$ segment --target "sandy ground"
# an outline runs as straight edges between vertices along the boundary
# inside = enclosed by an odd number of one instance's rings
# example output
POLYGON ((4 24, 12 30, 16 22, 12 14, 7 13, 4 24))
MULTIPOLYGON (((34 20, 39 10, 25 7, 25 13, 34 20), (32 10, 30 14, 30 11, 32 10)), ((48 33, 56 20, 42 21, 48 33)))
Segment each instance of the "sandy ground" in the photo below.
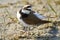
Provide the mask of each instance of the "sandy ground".
MULTIPOLYGON (((0 0, 0 40, 60 40, 60 0, 0 0), (52 21, 52 23, 49 23, 49 24, 44 24, 39 26, 32 26, 32 27, 31 26, 29 31, 27 30, 27 31, 23 30, 23 26, 19 23, 19 21, 17 20, 16 14, 18 10, 20 10, 24 5, 30 4, 33 5, 33 10, 39 12, 40 14, 44 15, 44 16, 49 17, 47 19, 44 19, 44 20, 49 20, 49 21, 52 21)), ((27 29, 28 29, 28 28, 27 29)))

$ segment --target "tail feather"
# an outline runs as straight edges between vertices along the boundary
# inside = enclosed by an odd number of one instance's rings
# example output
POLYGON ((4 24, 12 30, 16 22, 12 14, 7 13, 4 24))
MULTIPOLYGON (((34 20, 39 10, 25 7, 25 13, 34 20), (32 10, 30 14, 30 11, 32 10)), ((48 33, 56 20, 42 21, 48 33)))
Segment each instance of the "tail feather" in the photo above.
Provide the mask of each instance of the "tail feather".
POLYGON ((44 21, 46 20, 39 22, 42 24, 48 23, 51 23, 51 21, 44 21))
POLYGON ((51 23, 51 21, 43 21, 46 23, 51 23))

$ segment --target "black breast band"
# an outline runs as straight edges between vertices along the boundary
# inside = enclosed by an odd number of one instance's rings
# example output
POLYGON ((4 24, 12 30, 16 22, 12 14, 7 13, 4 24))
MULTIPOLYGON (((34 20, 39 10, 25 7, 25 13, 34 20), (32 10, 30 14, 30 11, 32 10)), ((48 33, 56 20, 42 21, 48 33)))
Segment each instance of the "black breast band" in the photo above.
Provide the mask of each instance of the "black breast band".
POLYGON ((22 12, 22 8, 19 12, 20 13, 22 18, 24 18, 28 17, 28 14, 22 12))

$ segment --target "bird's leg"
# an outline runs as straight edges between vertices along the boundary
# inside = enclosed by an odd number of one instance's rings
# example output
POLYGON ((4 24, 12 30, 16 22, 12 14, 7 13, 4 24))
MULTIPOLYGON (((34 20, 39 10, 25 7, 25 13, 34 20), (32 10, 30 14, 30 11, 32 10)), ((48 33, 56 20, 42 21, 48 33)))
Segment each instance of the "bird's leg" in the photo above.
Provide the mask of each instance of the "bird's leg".
POLYGON ((30 29, 29 25, 27 28, 27 31, 31 30, 30 29))
POLYGON ((29 31, 30 29, 29 25, 28 27, 25 27, 24 25, 23 30, 25 31, 29 31))
POLYGON ((28 27, 25 27, 24 25, 23 29, 24 31, 28 31, 28 27))
POLYGON ((27 31, 26 30, 26 27, 24 25, 23 30, 27 31))

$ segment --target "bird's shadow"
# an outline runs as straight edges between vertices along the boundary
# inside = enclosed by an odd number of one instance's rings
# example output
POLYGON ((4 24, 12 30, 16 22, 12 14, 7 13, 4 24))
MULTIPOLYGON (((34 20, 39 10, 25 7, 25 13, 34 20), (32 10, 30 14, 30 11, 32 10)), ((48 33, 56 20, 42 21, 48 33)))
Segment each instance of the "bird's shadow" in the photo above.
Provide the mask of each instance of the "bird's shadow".
POLYGON ((58 34, 58 30, 57 26, 55 27, 51 27, 51 29, 48 33, 53 35, 53 37, 56 37, 57 32, 58 34))
POLYGON ((46 40, 52 39, 55 40, 57 38, 58 39, 60 37, 57 37, 58 31, 58 25, 56 24, 60 24, 60 21, 53 23, 53 26, 51 26, 51 30, 47 33, 54 35, 50 37, 51 36, 45 37, 40 37, 42 36, 38 37, 37 36, 37 40, 43 39, 46 40))
POLYGON ((58 26, 60 23, 60 21, 56 21, 58 22, 54 22, 52 28, 51 26, 51 31, 50 29, 49 33, 55 36, 53 37, 56 37, 56 35, 58 32, 58 26))
POLYGON ((57 32, 58 34, 58 29, 55 27, 51 27, 51 30, 47 33, 54 35, 52 36, 42 36, 44 37, 40 36, 35 38, 38 40, 42 39, 43 40, 47 40, 55 38, 54 40, 59 37, 56 36, 57 32))

